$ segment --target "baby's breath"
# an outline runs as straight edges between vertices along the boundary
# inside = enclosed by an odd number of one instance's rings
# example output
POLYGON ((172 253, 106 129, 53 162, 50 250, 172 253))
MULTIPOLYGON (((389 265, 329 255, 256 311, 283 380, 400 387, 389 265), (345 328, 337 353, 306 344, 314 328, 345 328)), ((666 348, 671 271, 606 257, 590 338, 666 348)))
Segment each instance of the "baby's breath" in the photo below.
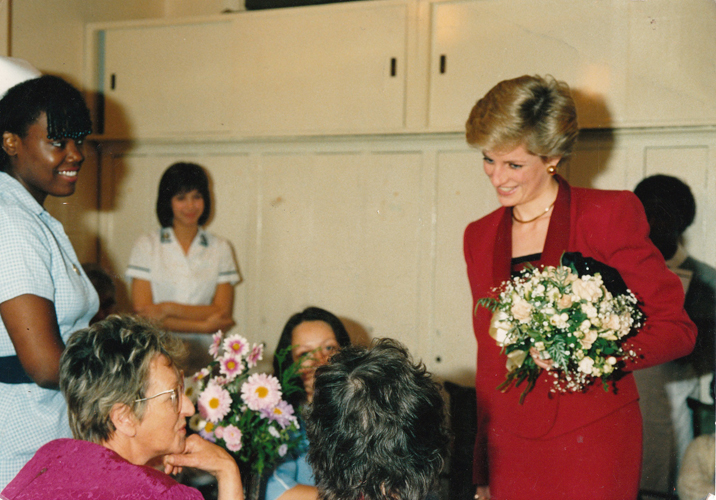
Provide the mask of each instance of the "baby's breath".
MULTIPOLYGON (((497 298, 483 298, 477 304, 493 311, 493 335, 506 356, 527 353, 533 348, 543 360, 551 360, 550 376, 554 379, 552 392, 582 392, 598 380, 602 381, 605 390, 609 390, 609 382, 613 380, 623 362, 637 357, 633 350, 625 350, 622 346, 626 338, 634 334, 643 324, 643 315, 637 304, 637 299, 631 291, 616 296, 607 290, 600 274, 579 276, 571 266, 537 268, 529 266, 516 277, 503 283, 496 291, 497 298)), ((527 380, 527 385, 520 399, 520 403, 533 387, 541 371, 528 353, 519 364, 509 361, 506 379, 498 388, 504 391, 527 380)))

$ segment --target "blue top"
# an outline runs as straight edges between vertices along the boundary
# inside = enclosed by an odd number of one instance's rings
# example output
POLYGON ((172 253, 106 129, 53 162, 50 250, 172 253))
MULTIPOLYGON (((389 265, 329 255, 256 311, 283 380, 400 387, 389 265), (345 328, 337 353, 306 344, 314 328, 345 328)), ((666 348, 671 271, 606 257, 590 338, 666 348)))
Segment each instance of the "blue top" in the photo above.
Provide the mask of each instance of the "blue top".
POLYGON ((302 440, 298 449, 281 463, 277 467, 267 482, 265 500, 275 500, 279 497, 286 491, 299 484, 313 486, 315 483, 312 471, 306 460, 306 455, 308 447, 308 441, 305 432, 303 422, 299 421, 302 440))
MULTIPOLYGON (((83 271, 72 246, 61 224, 42 207, 19 182, 4 172, 0 172, 0 278, 0 304, 23 294, 30 294, 45 298, 54 303, 61 337, 65 342, 74 331, 86 327, 99 308, 97 293, 83 271)), ((0 490, 8 483, 43 444, 60 437, 70 437, 65 401, 59 391, 41 388, 34 384, 0 384, 0 490)), ((12 356, 16 353, 4 323, 0 322, 0 356, 12 356)))

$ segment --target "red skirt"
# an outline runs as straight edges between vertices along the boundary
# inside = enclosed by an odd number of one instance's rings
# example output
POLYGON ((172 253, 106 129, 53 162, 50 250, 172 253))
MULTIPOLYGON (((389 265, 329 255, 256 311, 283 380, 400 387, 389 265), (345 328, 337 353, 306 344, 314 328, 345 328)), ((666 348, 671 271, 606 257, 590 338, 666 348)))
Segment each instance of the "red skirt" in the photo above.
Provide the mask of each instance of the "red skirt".
POLYGON ((637 400, 590 424, 551 439, 527 439, 492 428, 489 437, 490 485, 492 500, 553 500, 557 499, 574 500, 633 500, 637 499, 641 470, 642 446, 642 421, 637 400))

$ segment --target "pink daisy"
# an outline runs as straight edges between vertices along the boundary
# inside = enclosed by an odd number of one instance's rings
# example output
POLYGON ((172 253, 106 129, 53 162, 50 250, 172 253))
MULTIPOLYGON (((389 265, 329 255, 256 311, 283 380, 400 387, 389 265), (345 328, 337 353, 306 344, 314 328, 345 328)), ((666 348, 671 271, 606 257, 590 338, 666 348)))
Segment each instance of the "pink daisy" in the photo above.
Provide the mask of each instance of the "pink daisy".
POLYGON ((284 429, 296 420, 293 407, 285 401, 281 400, 275 407, 265 409, 261 411, 262 415, 272 421, 276 422, 284 429))
POLYGON ((209 376, 211 371, 207 368, 202 368, 202 369, 196 372, 192 377, 195 381, 200 381, 209 376))
POLYGON ((227 353, 224 357, 220 359, 220 372, 226 376, 226 381, 229 382, 233 380, 237 376, 241 374, 243 370, 243 366, 241 358, 232 354, 233 353, 227 353))
POLYGON ((213 383, 208 385, 204 391, 200 395, 198 401, 198 407, 200 412, 203 417, 211 422, 217 423, 226 416, 230 409, 231 399, 230 393, 218 385, 213 383))
POLYGON ((242 446, 242 432, 238 428, 233 425, 229 425, 224 428, 222 437, 226 443, 226 447, 229 451, 236 452, 240 450, 242 446))
POLYGON ((264 345, 262 344, 255 344, 247 357, 247 363, 249 368, 255 367, 259 361, 263 359, 263 355, 264 345))
POLYGON ((271 408, 277 405, 281 398, 281 391, 279 381, 273 376, 262 373, 251 375, 241 388, 241 397, 250 409, 254 411, 258 411, 271 408))
POLYGON ((249 348, 249 344, 247 340, 243 337, 237 334, 238 335, 233 335, 225 339, 223 343, 223 347, 227 354, 230 353, 236 356, 243 356, 248 352, 249 348))
POLYGON ((216 360, 218 354, 219 348, 221 344, 223 333, 220 329, 219 331, 212 335, 212 343, 208 351, 216 360))

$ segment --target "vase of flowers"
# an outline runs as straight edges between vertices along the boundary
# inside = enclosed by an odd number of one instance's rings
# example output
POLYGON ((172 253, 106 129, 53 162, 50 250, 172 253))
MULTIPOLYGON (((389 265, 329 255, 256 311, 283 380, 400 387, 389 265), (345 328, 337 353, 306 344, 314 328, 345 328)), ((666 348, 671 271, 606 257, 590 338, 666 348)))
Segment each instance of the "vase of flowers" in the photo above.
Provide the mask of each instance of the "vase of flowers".
POLYGON ((624 341, 643 325, 644 317, 632 292, 628 289, 615 269, 578 253, 564 253, 559 266, 539 268, 528 266, 514 278, 501 284, 496 291, 498 298, 484 298, 477 301, 476 309, 481 306, 493 311, 490 333, 506 356, 507 378, 497 389, 505 391, 526 381, 527 385, 520 398, 520 404, 534 386, 541 370, 531 355, 552 361, 548 373, 555 379, 551 391, 564 393, 584 391, 600 378, 605 390, 609 391, 609 383, 617 378, 623 360, 636 358, 636 352, 624 348, 624 341))
MULTIPOLYGON (((234 456, 241 471, 247 498, 257 498, 263 472, 269 470, 287 453, 299 445, 298 421, 293 407, 282 398, 300 390, 296 382, 298 378, 298 365, 294 364, 283 373, 274 375, 250 372, 263 357, 263 345, 250 343, 240 335, 225 336, 221 331, 214 334, 209 351, 213 359, 210 364, 191 377, 187 393, 195 401, 198 411, 190 420, 189 427, 205 438, 222 446, 234 456)), ((290 348, 274 355, 281 358, 290 355, 290 348)))

